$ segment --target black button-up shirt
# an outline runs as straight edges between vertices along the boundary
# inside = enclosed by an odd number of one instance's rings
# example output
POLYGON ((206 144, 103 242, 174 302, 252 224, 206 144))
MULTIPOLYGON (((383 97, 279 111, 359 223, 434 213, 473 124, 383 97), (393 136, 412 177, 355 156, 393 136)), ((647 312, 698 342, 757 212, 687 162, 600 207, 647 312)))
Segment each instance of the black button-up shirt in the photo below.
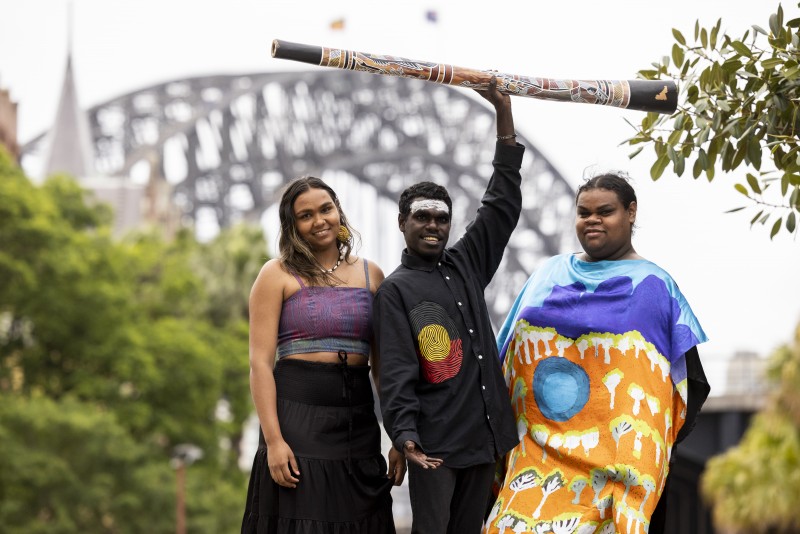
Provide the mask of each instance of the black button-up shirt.
POLYGON ((504 251, 521 211, 520 170, 524 149, 522 145, 512 146, 498 143, 493 163, 494 171, 475 219, 467 228, 463 237, 444 251, 438 261, 427 261, 403 252, 401 265, 384 280, 375 297, 373 315, 380 358, 380 395, 384 425, 395 447, 400 451, 407 440, 416 442, 427 455, 443 459, 446 466, 457 468, 492 462, 519 443, 508 391, 502 372, 484 293, 500 263, 504 251))

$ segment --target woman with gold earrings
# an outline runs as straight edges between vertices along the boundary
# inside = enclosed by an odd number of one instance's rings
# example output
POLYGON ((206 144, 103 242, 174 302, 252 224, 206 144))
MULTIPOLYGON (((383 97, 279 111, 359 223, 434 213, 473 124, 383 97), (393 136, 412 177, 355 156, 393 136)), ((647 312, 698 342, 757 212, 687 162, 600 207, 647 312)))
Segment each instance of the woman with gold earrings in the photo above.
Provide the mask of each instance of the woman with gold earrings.
POLYGON ((279 258, 268 261, 258 275, 250 294, 250 384, 253 401, 260 421, 261 433, 250 481, 242 529, 242 534, 334 532, 346 534, 394 534, 390 488, 403 482, 406 466, 402 453, 390 448, 388 466, 380 450, 380 429, 375 415, 369 373, 372 368, 374 382, 379 385, 377 354, 372 348, 372 297, 385 276, 377 265, 353 254, 354 231, 348 223, 335 192, 319 178, 303 177, 288 184, 279 206, 280 227, 279 258))

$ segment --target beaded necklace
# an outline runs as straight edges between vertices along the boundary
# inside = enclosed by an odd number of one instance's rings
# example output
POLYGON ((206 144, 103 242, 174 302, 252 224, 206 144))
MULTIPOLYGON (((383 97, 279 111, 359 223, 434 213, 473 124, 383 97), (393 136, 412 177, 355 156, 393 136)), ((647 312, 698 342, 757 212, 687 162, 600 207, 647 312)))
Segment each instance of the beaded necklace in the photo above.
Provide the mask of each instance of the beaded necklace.
POLYGON ((321 270, 323 273, 330 274, 334 272, 339 266, 344 258, 344 254, 343 249, 342 251, 340 247, 340 252, 339 256, 335 265, 329 269, 322 268, 321 270))

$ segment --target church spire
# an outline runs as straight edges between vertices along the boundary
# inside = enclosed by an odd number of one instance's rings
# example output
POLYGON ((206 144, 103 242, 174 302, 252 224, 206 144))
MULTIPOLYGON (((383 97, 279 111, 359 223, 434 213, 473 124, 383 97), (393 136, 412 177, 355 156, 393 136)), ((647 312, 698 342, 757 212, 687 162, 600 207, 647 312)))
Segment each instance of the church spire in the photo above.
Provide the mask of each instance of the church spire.
POLYGON ((72 51, 72 7, 70 2, 68 28, 69 40, 66 67, 57 111, 55 120, 50 130, 44 168, 44 176, 59 172, 69 173, 79 179, 88 177, 94 174, 94 152, 88 118, 79 105, 73 70, 72 51))

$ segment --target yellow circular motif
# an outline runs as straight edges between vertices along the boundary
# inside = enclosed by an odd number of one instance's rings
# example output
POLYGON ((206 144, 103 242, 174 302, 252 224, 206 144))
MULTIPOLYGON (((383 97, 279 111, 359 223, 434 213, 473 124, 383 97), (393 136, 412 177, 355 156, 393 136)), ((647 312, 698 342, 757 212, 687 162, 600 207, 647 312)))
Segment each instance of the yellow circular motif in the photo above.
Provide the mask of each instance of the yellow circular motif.
POLYGON ((450 354, 450 339, 446 330, 443 326, 436 324, 427 325, 421 329, 418 335, 418 342, 422 356, 429 361, 436 362, 444 360, 450 354))

